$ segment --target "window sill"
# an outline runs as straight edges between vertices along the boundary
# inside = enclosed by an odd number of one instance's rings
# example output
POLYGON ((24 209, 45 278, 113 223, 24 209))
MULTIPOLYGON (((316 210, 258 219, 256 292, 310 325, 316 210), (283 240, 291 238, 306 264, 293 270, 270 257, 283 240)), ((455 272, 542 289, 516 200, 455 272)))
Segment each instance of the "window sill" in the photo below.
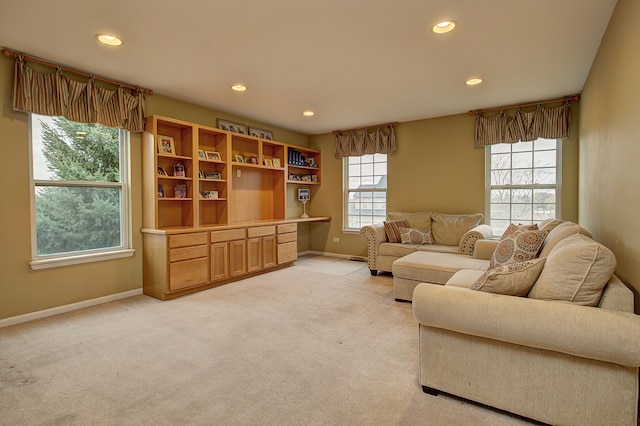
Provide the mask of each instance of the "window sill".
POLYGON ((34 260, 28 263, 32 270, 36 270, 81 264, 122 258, 131 257, 135 253, 135 249, 123 249, 105 252, 75 255, 48 259, 34 260))
POLYGON ((344 234, 349 234, 358 235, 360 234, 360 230, 358 229, 343 229, 340 231, 344 234))

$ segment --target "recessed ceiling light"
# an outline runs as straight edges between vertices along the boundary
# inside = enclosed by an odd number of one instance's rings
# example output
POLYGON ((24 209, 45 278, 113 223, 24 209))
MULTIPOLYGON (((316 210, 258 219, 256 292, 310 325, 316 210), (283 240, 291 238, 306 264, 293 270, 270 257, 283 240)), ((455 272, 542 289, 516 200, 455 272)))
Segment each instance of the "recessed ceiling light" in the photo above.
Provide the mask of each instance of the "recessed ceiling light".
POLYGON ((441 34, 443 33, 447 33, 451 31, 455 28, 456 28, 457 24, 455 21, 444 21, 438 23, 432 27, 432 31, 435 33, 441 34))
POLYGON ((472 78, 466 81, 466 85, 472 86, 477 85, 483 82, 483 79, 479 78, 472 78))
POLYGON ((119 46, 123 44, 122 40, 117 37, 113 35, 107 34, 99 34, 95 36, 101 43, 112 46, 119 46))
POLYGON ((241 84, 236 84, 231 87, 232 89, 233 90, 239 92, 243 92, 247 90, 247 88, 245 85, 241 84))
POLYGON ((314 115, 315 113, 313 111, 307 110, 302 113, 303 115, 309 117, 314 115))

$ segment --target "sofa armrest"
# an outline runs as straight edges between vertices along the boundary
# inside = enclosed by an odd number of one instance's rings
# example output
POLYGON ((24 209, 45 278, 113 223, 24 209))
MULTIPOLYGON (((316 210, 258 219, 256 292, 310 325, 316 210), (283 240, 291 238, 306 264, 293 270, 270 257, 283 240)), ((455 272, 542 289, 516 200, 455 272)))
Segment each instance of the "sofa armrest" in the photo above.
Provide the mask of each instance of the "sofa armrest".
POLYGON ((378 249, 380 244, 387 241, 387 237, 383 222, 378 224, 375 224, 364 226, 360 229, 360 235, 367 241, 368 261, 369 270, 373 271, 377 270, 376 263, 376 258, 378 254, 378 249))
POLYGON ((474 247, 477 241, 483 239, 490 239, 492 235, 492 230, 491 226, 485 224, 481 224, 476 226, 470 230, 465 233, 462 237, 459 243, 459 253, 465 255, 472 256, 474 252, 474 247))
POLYGON ((500 241, 498 240, 490 240, 478 240, 474 247, 473 257, 479 259, 490 260, 496 248, 500 241))
POLYGON ((598 360, 635 368, 640 367, 640 316, 631 313, 570 304, 474 291, 460 288, 421 283, 415 288, 412 302, 414 316, 422 325, 509 343, 567 354, 579 357, 598 360))

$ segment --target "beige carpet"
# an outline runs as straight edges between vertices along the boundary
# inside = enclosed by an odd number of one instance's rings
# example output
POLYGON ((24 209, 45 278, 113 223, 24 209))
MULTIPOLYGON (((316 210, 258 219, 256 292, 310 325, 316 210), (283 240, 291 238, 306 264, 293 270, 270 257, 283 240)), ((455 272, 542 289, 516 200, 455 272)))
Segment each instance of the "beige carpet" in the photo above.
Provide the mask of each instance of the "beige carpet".
POLYGON ((390 275, 371 277, 365 263, 309 255, 296 261, 296 266, 166 302, 139 296, 45 319, 0 329, 0 425, 425 425, 512 425, 528 423, 509 415, 446 396, 433 397, 423 393, 417 381, 418 335, 410 304, 394 302, 390 275))

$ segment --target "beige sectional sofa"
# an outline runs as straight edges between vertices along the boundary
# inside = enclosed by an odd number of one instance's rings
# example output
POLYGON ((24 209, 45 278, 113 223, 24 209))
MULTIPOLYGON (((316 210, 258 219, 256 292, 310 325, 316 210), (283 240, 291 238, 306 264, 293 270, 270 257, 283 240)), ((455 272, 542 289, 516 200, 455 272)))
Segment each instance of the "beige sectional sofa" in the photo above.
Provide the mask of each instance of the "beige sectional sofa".
POLYGON ((414 288, 412 312, 419 323, 419 381, 426 393, 444 392, 550 424, 567 425, 636 425, 638 413, 638 369, 640 365, 640 317, 634 313, 634 294, 613 274, 616 259, 607 248, 592 240, 584 229, 570 222, 550 223, 538 256, 523 262, 497 263, 500 256, 514 254, 500 251, 507 244, 501 244, 490 262, 496 268, 486 271, 470 269, 455 271, 445 284, 421 283, 414 288))
POLYGON ((361 227, 360 233, 367 242, 368 253, 367 262, 372 275, 376 275, 378 271, 392 272, 392 264, 398 259, 415 252, 425 252, 453 254, 468 258, 473 254, 475 243, 480 239, 489 239, 492 235, 490 226, 480 224, 483 214, 475 214, 453 215, 431 212, 406 213, 402 212, 390 212, 388 216, 389 221, 407 220, 409 228, 420 230, 431 235, 432 244, 405 244, 398 242, 390 242, 383 223, 361 227))

